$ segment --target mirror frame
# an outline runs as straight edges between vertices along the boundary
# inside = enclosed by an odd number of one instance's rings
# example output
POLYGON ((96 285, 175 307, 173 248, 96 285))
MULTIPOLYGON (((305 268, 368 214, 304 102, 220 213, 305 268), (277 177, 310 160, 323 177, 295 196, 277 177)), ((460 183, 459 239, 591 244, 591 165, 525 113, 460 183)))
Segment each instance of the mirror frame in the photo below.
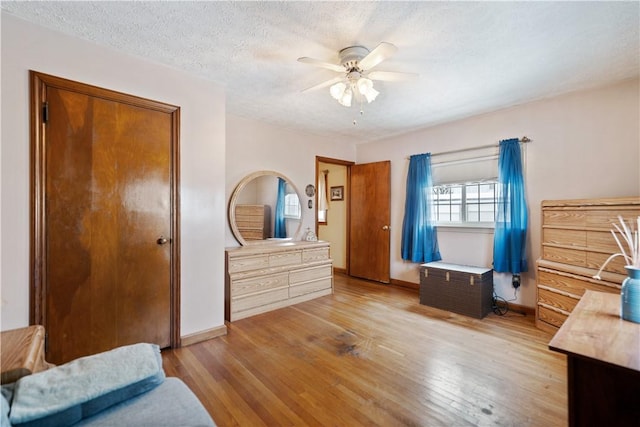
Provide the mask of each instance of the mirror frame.
POLYGON ((258 245, 268 243, 276 243, 286 241, 292 241, 299 234, 302 227, 303 219, 302 199, 298 189, 288 177, 278 172, 269 170, 262 170, 250 174, 246 176, 238 183, 233 192, 229 201, 228 208, 228 215, 229 225, 234 236, 241 246, 245 246, 258 245), (253 180, 262 176, 272 176, 282 178, 292 187, 299 199, 301 207, 301 215, 297 229, 292 237, 283 238, 272 240, 267 239, 263 240, 248 241, 243 238, 237 226, 236 221, 235 207, 240 194, 245 187, 253 180))

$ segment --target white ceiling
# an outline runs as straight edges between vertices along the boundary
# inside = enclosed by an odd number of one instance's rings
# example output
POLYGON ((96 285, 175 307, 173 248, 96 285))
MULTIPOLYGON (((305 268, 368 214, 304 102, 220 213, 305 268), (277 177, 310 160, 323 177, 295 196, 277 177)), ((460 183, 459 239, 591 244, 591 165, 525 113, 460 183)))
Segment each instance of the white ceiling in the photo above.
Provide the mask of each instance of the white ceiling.
POLYGON ((29 21, 176 68, 218 83, 226 88, 228 113, 282 126, 361 143, 534 100, 630 78, 640 75, 640 2, 212 2, 1 2, 3 10, 29 21), (332 99, 326 89, 302 94, 302 90, 335 76, 335 72, 296 62, 298 57, 305 56, 338 63, 338 49, 358 44, 373 49, 382 40, 397 45, 398 52, 375 69, 419 73, 419 79, 408 82, 375 82, 381 93, 375 102, 364 106, 364 115, 360 117, 358 107, 345 108, 332 99))

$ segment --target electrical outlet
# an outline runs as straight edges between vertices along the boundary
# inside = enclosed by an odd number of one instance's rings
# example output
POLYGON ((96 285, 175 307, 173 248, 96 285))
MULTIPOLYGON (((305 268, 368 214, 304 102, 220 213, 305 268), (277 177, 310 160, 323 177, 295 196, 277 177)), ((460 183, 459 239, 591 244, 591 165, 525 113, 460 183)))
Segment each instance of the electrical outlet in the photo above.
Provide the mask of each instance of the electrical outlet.
POLYGON ((521 284, 520 275, 513 275, 512 278, 512 285, 515 289, 519 288, 520 284, 521 284))

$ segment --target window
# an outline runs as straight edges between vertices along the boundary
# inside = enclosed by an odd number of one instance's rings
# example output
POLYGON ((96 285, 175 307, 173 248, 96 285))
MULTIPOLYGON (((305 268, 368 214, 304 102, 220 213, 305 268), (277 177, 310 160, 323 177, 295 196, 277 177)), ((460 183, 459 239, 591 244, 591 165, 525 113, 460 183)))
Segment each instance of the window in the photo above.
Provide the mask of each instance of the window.
POLYGON ((329 169, 323 170, 318 178, 317 197, 317 211, 318 223, 321 225, 327 225, 328 207, 327 198, 327 189, 329 188, 328 181, 328 177, 329 169))
POLYGON ((321 224, 326 224, 327 222, 327 210, 318 210, 318 222, 321 224))
POLYGON ((284 218, 297 219, 301 218, 301 208, 297 194, 295 193, 289 193, 285 195, 284 218))
POLYGON ((438 185, 433 187, 433 199, 432 212, 436 225, 473 225, 485 227, 492 227, 495 219, 497 201, 496 196, 496 181, 485 181, 459 184, 438 185))

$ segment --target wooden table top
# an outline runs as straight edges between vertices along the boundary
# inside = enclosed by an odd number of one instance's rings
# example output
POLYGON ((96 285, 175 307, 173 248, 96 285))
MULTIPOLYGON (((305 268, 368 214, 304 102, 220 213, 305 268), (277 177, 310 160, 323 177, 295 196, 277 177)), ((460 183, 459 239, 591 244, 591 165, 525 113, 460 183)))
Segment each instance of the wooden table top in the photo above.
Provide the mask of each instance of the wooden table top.
POLYGON ((620 317, 621 296, 614 294, 591 291, 587 290, 568 318, 553 338, 549 344, 549 349, 570 355, 587 358, 634 370, 640 372, 640 324, 624 320, 620 317))
POLYGON ((23 376, 28 375, 35 372, 41 368, 44 350, 44 339, 45 333, 44 329, 40 324, 27 327, 1 332, 0 337, 0 363, 1 369, 0 382, 4 384, 16 381, 23 376))

